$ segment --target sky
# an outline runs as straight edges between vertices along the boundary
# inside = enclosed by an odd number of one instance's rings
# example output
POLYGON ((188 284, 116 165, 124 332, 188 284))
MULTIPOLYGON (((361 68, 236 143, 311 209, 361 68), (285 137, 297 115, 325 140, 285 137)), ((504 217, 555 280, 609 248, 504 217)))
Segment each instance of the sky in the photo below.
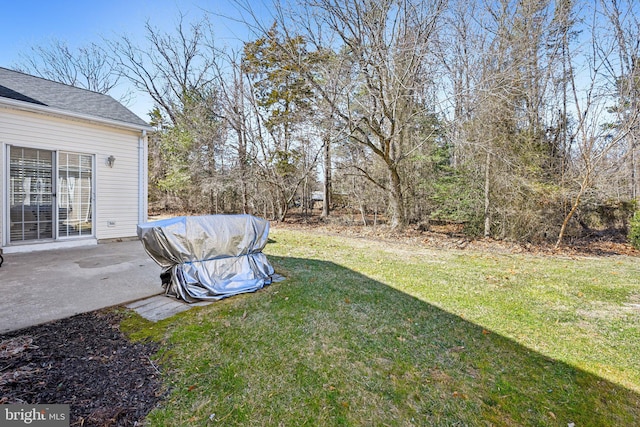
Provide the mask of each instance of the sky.
MULTIPOLYGON (((216 41, 234 43, 240 38, 246 37, 240 24, 226 17, 236 18, 240 16, 240 10, 228 0, 29 0, 4 0, 2 7, 3 23, 0 27, 0 67, 10 68, 20 62, 20 54, 28 54, 33 46, 48 46, 53 39, 65 42, 72 48, 88 45, 93 42, 99 43, 104 39, 113 40, 125 35, 136 41, 144 41, 144 26, 147 21, 162 31, 172 32, 176 25, 179 12, 185 13, 187 22, 202 17, 206 11, 214 13, 213 19, 216 41)), ((148 119, 147 113, 153 107, 150 99, 143 94, 135 93, 127 106, 144 120, 148 119)))

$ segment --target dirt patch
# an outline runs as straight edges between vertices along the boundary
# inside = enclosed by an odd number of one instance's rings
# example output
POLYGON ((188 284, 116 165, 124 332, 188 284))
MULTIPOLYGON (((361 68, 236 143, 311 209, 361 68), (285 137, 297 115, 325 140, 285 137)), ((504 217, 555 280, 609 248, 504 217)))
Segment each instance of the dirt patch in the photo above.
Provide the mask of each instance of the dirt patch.
POLYGON ((114 311, 105 310, 80 315, 42 325, 24 329, 0 336, 0 404, 14 403, 25 404, 70 404, 70 426, 133 426, 141 421, 162 397, 160 373, 150 358, 157 351, 157 345, 152 343, 131 343, 119 330, 121 315, 114 311))

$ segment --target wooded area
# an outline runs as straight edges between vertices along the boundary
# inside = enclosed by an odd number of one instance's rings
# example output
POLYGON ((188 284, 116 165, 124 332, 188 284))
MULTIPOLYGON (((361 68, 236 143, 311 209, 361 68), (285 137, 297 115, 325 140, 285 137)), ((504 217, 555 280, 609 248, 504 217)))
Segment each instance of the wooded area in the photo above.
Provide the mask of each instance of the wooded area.
POLYGON ((174 32, 162 32, 147 22, 147 43, 140 46, 125 36, 71 52, 62 41, 34 49, 18 69, 107 93, 120 78, 152 96, 156 106, 149 116, 156 131, 150 138, 150 203, 153 209, 197 213, 244 212, 283 222, 293 207, 308 215, 331 216, 334 209, 356 213, 365 223, 373 218, 392 227, 439 222, 462 224, 466 234, 524 241, 561 243, 563 239, 592 229, 625 228, 634 212, 640 185, 638 174, 638 102, 640 98, 640 7, 631 0, 596 0, 587 3, 570 0, 299 0, 292 5, 276 2, 268 18, 253 13, 249 1, 235 2, 254 38, 234 48, 217 45, 215 30, 206 16, 193 23, 178 15, 174 32))

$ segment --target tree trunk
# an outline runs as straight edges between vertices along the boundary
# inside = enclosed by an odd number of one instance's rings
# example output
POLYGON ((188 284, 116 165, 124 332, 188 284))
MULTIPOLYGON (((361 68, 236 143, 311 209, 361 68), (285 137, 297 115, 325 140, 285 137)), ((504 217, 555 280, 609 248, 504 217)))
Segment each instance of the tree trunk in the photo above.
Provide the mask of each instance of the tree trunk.
POLYGON ((636 150, 635 137, 631 136, 630 147, 630 196, 632 200, 636 200, 638 197, 638 189, 636 171, 636 150))
POLYGON ((363 201, 361 199, 359 202, 359 206, 362 220, 365 227, 368 225, 366 218, 366 214, 365 205, 363 201))
POLYGON ((278 222, 284 222, 287 216, 288 212, 288 206, 287 201, 282 198, 280 204, 279 209, 278 222))
POLYGON ((563 222, 556 242, 554 248, 557 249, 559 248, 562 242, 567 227, 570 220, 573 216, 577 209, 582 195, 582 191, 580 191, 573 204, 569 212, 566 216, 563 222))
POLYGON ((491 155, 489 151, 487 151, 485 166, 485 177, 484 200, 484 237, 489 237, 491 233, 490 203, 490 199, 489 195, 490 191, 490 173, 491 155))
POLYGON ((331 163, 330 142, 328 137, 324 144, 324 179, 323 198, 323 202, 322 217, 326 218, 330 215, 331 192, 331 163))
POLYGON ((238 138, 238 160, 240 172, 241 195, 242 201, 242 209, 244 214, 248 214, 251 213, 248 204, 248 200, 247 177, 248 176, 246 167, 247 163, 246 138, 242 129, 238 128, 236 130, 238 138))
POLYGON ((569 212, 564 219, 554 248, 558 249, 561 244, 569 222, 577 210, 579 206, 581 199, 587 188, 589 183, 590 176, 587 172, 580 186, 580 189, 575 199, 569 212))
POLYGON ((306 174, 305 177, 303 181, 302 190, 302 197, 301 204, 303 217, 308 217, 309 213, 310 196, 309 193, 308 177, 306 174))
POLYGON ((284 191, 281 188, 277 187, 274 189, 277 193, 276 201, 277 205, 277 218, 276 216, 278 222, 284 222, 288 214, 289 204, 286 196, 284 191))
POLYGON ((390 203, 392 212, 391 225, 392 228, 403 228, 406 224, 406 216, 404 210, 404 203, 401 185, 401 180, 396 167, 390 165, 389 170, 391 182, 390 193, 390 203))

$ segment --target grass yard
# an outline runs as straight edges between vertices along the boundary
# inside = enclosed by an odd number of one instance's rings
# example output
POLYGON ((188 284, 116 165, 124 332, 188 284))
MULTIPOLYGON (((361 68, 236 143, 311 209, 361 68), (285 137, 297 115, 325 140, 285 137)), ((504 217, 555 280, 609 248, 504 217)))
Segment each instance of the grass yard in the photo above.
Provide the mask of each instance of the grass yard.
POLYGON ((276 228, 271 230, 271 242, 265 251, 277 271, 288 278, 254 294, 239 295, 152 325, 132 313, 121 325, 133 338, 162 340, 157 360, 163 370, 168 392, 166 402, 147 417, 152 426, 333 426, 338 425, 383 426, 534 425, 547 426, 640 426, 640 266, 634 257, 568 258, 432 250, 385 242, 346 238, 276 228))

